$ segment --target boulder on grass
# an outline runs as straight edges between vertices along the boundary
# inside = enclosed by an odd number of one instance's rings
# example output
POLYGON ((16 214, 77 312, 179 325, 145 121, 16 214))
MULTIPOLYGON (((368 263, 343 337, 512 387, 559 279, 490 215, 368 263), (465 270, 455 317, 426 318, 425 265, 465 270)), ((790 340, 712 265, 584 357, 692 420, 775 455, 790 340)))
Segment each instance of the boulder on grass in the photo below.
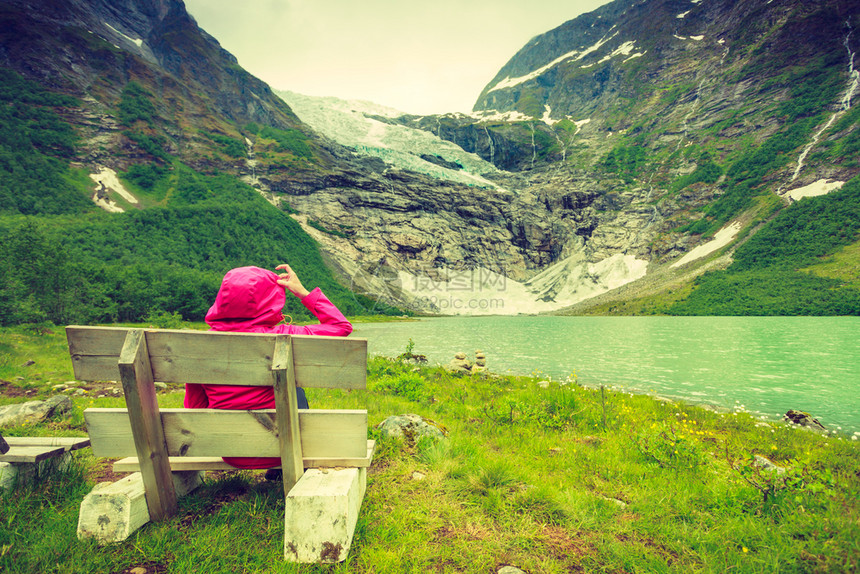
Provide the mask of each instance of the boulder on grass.
POLYGON ((71 410, 72 404, 70 398, 65 395, 56 395, 44 401, 39 400, 16 404, 0 406, 0 428, 19 426, 25 424, 35 424, 43 421, 57 414, 61 414, 71 410))
POLYGON ((387 438, 392 438, 403 439, 406 443, 411 445, 416 443, 421 439, 427 437, 435 440, 440 439, 445 437, 447 433, 445 429, 434 422, 415 414, 390 415, 376 427, 381 430, 383 436, 387 438))
POLYGON ((825 427, 809 413, 795 410, 790 410, 784 415, 783 420, 800 426, 812 430, 820 432, 826 431, 825 427))

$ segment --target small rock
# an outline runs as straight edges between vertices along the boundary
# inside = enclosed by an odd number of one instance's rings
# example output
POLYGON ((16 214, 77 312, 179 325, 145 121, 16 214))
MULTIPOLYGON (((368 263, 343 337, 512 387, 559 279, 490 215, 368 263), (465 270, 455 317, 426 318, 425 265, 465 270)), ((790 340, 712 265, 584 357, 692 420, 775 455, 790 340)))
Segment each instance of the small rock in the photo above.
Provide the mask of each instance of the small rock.
POLYGON ((56 384, 51 387, 54 390, 64 390, 68 388, 68 385, 64 383, 58 383, 60 384, 56 384))
POLYGON ((425 419, 419 415, 415 414, 404 414, 400 415, 394 415, 387 418, 375 427, 382 431, 383 436, 390 438, 404 438, 408 444, 413 444, 422 438, 427 437, 434 439, 444 438, 447 433, 444 429, 432 421, 425 419))
POLYGON ((24 367, 28 367, 36 364, 34 360, 29 360, 20 366, 24 367))
POLYGON ((148 570, 146 568, 142 567, 134 567, 134 568, 129 569, 128 574, 148 574, 148 570))
POLYGON ((84 395, 87 391, 84 389, 76 389, 74 393, 76 396, 80 396, 84 395))
POLYGON ((168 388, 168 386, 166 383, 162 382, 155 382, 154 385, 156 389, 161 389, 163 390, 168 388))
POLYGON ((550 381, 546 380, 542 380, 544 381, 540 381, 536 384, 541 388, 548 388, 550 385, 550 381))
POLYGON ((524 571, 516 567, 508 565, 501 568, 497 571, 497 574, 526 574, 524 571))
POLYGON ((769 471, 775 472, 779 475, 785 474, 786 470, 785 468, 777 465, 772 461, 760 455, 754 455, 754 465, 769 471))
POLYGON ((783 418, 784 421, 799 425, 802 427, 818 431, 826 431, 825 427, 809 413, 795 410, 788 410, 783 418))
POLYGON ((445 368, 448 372, 455 373, 471 373, 472 365, 466 358, 466 354, 463 352, 457 352, 452 360, 445 368))
POLYGON ((412 474, 412 479, 418 481, 419 481, 423 480, 426 476, 425 474, 419 471, 414 471, 412 474))

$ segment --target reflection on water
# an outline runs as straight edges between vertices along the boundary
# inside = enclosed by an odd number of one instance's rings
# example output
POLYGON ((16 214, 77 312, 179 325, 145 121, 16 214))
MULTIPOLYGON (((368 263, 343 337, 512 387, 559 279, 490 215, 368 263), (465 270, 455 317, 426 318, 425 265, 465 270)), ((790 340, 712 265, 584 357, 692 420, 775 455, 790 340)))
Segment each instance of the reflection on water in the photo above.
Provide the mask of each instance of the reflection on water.
POLYGON ((770 418, 781 417, 789 408, 809 411, 828 427, 860 432, 860 319, 847 317, 832 318, 804 317, 457 317, 428 319, 412 322, 357 324, 354 336, 368 338, 370 353, 393 356, 403 351, 410 337, 415 342, 415 352, 427 355, 432 363, 447 363, 458 350, 470 355, 477 349, 485 351, 491 371, 523 374, 538 372, 560 380, 575 372, 584 385, 605 385, 730 408, 739 403, 770 418))

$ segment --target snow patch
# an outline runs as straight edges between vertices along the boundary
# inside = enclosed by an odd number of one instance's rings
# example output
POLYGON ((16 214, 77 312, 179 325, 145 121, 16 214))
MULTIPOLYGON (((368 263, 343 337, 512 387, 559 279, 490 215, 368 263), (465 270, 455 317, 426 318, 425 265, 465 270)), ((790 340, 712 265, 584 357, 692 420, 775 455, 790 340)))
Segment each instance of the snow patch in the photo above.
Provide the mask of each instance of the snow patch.
POLYGON ((685 18, 687 14, 688 14, 693 10, 689 10, 687 11, 677 15, 676 18, 679 19, 683 19, 685 18))
POLYGON ((94 191, 92 199, 95 203, 107 211, 112 212, 124 212, 122 208, 109 198, 108 193, 114 192, 133 205, 139 205, 138 199, 125 188, 118 178, 116 172, 112 169, 103 166, 98 173, 94 173, 89 176, 98 186, 94 191))
POLYGON ((571 51, 557 58, 549 63, 526 75, 513 78, 509 76, 502 80, 489 90, 490 92, 516 86, 529 80, 538 77, 551 68, 564 61, 575 57, 581 52, 577 51, 571 51))
POLYGON ((704 244, 698 246, 686 254, 680 259, 671 265, 673 269, 690 262, 708 255, 727 245, 734 240, 741 228, 741 224, 737 222, 733 222, 717 232, 712 240, 704 244))
POLYGON ((487 110, 483 111, 473 112, 467 115, 479 121, 496 122, 516 122, 529 121, 533 119, 532 117, 517 111, 513 111, 501 112, 497 110, 487 110))
POLYGON ((530 73, 523 76, 512 78, 509 76, 499 82, 488 91, 489 92, 516 86, 530 80, 538 77, 548 70, 561 63, 568 60, 579 61, 587 55, 597 50, 608 41, 615 37, 618 33, 617 32, 608 37, 605 36, 589 47, 580 52, 576 50, 567 53, 559 57, 547 64, 530 73))
POLYGON ((556 307, 543 301, 537 301, 532 293, 521 283, 482 267, 462 270, 444 269, 438 270, 437 278, 416 275, 406 271, 398 271, 399 285, 404 291, 416 299, 415 304, 436 313, 448 315, 502 315, 533 314, 551 310, 556 307))
POLYGON ((617 55, 621 55, 628 56, 632 51, 635 46, 635 41, 627 41, 617 48, 614 51, 600 59, 597 63, 602 63, 609 60, 617 55))
POLYGON ((845 182, 839 181, 828 182, 827 179, 821 179, 813 183, 803 187, 797 188, 787 191, 784 195, 795 201, 799 200, 806 197, 812 197, 824 195, 841 188, 845 182))
POLYGON ((576 125, 577 129, 577 130, 575 134, 579 132, 579 131, 582 127, 583 126, 591 122, 591 118, 587 118, 587 119, 580 120, 572 122, 576 125))
POLYGON ((554 308, 562 308, 593 297, 640 278, 646 274, 648 262, 644 260, 638 260, 634 256, 617 253, 598 262, 588 262, 582 252, 577 252, 549 267, 527 282, 527 286, 540 301, 551 301, 554 308))
POLYGON ((408 294, 419 308, 446 315, 508 315, 541 313, 559 309, 600 294, 645 276, 648 262, 630 255, 616 254, 606 259, 592 263, 587 262, 581 251, 556 263, 525 283, 513 280, 483 267, 463 270, 441 269, 434 279, 404 271, 398 271, 399 287, 408 294))
POLYGON ((541 119, 543 122, 549 126, 552 126, 560 120, 552 120, 550 116, 551 114, 551 108, 549 105, 545 105, 544 113, 541 119))
POLYGON ((106 211, 110 213, 123 213, 125 210, 113 201, 108 198, 100 198, 95 194, 92 199, 95 204, 106 211))
POLYGON ((133 38, 121 32, 106 22, 104 22, 105 26, 106 26, 116 34, 124 38, 130 42, 136 45, 140 48, 143 46, 144 41, 141 39, 133 38))
POLYGON ((703 35, 690 35, 689 38, 696 41, 701 41, 703 40, 705 36, 703 35))

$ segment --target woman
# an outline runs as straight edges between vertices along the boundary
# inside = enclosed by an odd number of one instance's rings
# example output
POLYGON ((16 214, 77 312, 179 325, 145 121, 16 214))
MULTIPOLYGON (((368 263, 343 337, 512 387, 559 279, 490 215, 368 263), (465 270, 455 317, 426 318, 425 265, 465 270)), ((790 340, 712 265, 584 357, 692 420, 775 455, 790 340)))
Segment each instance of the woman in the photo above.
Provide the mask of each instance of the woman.
MULTIPOLYGON (((243 267, 230 270, 224 277, 215 302, 208 312, 205 319, 211 330, 220 331, 337 336, 348 336, 352 331, 352 325, 318 287, 309 292, 302 284, 295 272, 285 263, 276 267, 280 274, 257 267, 243 267), (321 322, 317 325, 297 326, 281 324, 284 319, 282 312, 286 299, 286 290, 301 299, 302 304, 321 322)), ((209 408, 233 410, 275 409, 274 391, 272 387, 225 385, 186 384, 185 408, 209 408)), ((225 457, 224 460, 235 467, 261 469, 280 465, 280 459, 271 457, 225 457)), ((308 405, 303 389, 297 388, 297 407, 307 409, 308 405)))

